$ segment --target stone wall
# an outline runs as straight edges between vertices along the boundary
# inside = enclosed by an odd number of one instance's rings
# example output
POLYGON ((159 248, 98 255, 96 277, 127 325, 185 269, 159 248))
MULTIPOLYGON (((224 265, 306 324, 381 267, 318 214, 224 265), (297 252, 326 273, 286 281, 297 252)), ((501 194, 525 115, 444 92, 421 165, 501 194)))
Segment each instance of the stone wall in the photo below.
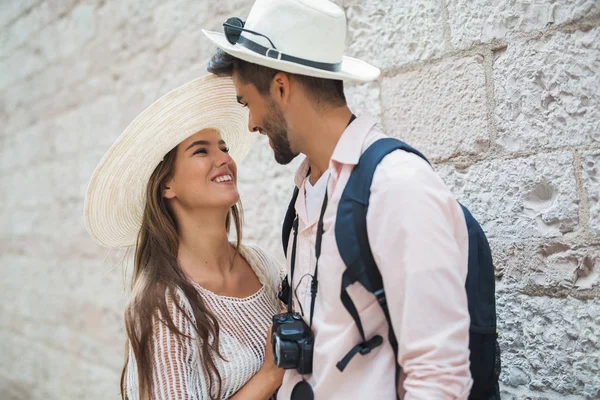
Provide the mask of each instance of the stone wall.
MULTIPOLYGON (((372 61, 383 69, 382 77, 375 83, 346 87, 350 103, 355 112, 374 114, 388 134, 407 140, 430 156, 449 186, 483 224, 492 244, 497 266, 499 319, 504 368, 502 376, 503 399, 600 399, 600 55, 600 0, 411 0, 337 0, 347 14, 349 54, 372 61)), ((101 156, 129 122, 158 96, 204 73, 206 62, 213 50, 199 29, 216 28, 229 16, 247 16, 252 0, 191 1, 177 0, 1 0, 0 5, 0 345, 0 398, 8 400, 43 399, 116 399, 123 352, 122 310, 125 300, 121 262, 127 255, 97 247, 86 234, 81 213, 87 181, 101 156)), ((240 168, 241 189, 246 211, 245 239, 259 243, 281 258, 278 227, 291 191, 293 166, 277 167, 268 146, 261 140, 240 168)))

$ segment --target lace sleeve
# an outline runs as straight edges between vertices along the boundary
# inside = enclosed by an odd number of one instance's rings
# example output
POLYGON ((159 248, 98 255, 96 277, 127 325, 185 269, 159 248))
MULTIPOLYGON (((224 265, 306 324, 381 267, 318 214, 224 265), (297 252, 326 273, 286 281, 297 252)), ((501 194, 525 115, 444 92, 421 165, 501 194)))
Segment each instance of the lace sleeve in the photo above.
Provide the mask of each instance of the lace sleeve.
MULTIPOLYGON (((198 349, 196 341, 196 334, 191 322, 181 310, 176 307, 175 301, 168 296, 167 305, 174 324, 186 337, 183 337, 172 332, 158 314, 154 319, 153 340, 153 398, 157 400, 198 400, 202 399, 201 381, 198 362, 198 349)), ((190 307, 181 295, 176 300, 185 309, 190 307)))

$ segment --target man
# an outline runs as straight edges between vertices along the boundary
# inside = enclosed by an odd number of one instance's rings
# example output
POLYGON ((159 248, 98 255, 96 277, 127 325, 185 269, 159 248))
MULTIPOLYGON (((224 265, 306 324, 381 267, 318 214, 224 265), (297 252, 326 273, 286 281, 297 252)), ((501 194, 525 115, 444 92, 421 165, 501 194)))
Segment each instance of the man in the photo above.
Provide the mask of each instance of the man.
MULTIPOLYGON (((301 153, 306 156, 294 179, 299 192, 295 205, 298 221, 294 274, 290 284, 295 294, 294 309, 302 314, 314 333, 313 372, 302 377, 296 370, 287 370, 278 399, 307 398, 298 395, 298 382, 307 382, 316 399, 445 399, 467 399, 472 382, 469 370, 469 316, 464 286, 467 272, 468 240, 464 217, 452 195, 424 160, 409 152, 395 151, 384 158, 377 168, 372 182, 367 224, 368 238, 374 258, 382 276, 393 327, 398 345, 397 358, 388 339, 388 327, 385 317, 374 296, 358 284, 350 285, 348 292, 358 312, 367 337, 378 335, 387 339, 370 351, 350 358, 342 372, 336 366, 361 339, 355 323, 340 299, 341 279, 346 267, 336 246, 335 229, 337 206, 348 179, 363 152, 374 142, 385 137, 369 116, 354 116, 346 104, 342 80, 367 81, 377 79, 380 70, 364 62, 343 56, 346 27, 345 13, 334 4, 323 0, 256 0, 246 22, 231 17, 224 25, 224 33, 204 32, 219 48, 209 64, 209 71, 222 76, 232 76, 239 102, 250 109, 249 129, 267 135, 277 163, 286 164, 301 153), (319 259, 318 290, 313 301, 310 288, 315 274, 317 226, 326 194, 328 203, 323 216, 322 252, 319 259), (397 382, 396 362, 403 368, 397 382)), ((291 244, 287 256, 291 258, 291 244)))

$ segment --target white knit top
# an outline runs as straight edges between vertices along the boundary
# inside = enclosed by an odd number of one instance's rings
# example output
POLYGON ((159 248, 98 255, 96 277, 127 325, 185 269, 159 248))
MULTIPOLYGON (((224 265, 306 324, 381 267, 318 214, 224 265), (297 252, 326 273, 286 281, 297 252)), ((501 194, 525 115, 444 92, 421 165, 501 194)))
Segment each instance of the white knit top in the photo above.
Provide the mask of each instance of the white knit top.
MULTIPOLYGON (((234 395, 262 366, 265 353, 266 335, 274 314, 281 311, 276 294, 284 274, 279 264, 257 247, 241 246, 240 253, 255 272, 262 286, 257 292, 245 298, 237 298, 218 295, 194 283, 208 307, 214 314, 220 326, 219 349, 226 361, 215 356, 214 360, 222 380, 222 395, 225 400, 234 395)), ((195 400, 216 398, 216 383, 212 394, 208 394, 209 382, 201 364, 198 339, 193 326, 176 307, 172 301, 168 302, 173 321, 180 331, 192 339, 179 338, 171 332, 164 323, 154 323, 153 341, 154 347, 153 398, 163 400, 195 400)), ((127 371, 127 395, 129 400, 139 400, 137 368, 133 352, 130 347, 127 371)), ((178 299, 181 306, 195 322, 189 303, 181 291, 178 299)))

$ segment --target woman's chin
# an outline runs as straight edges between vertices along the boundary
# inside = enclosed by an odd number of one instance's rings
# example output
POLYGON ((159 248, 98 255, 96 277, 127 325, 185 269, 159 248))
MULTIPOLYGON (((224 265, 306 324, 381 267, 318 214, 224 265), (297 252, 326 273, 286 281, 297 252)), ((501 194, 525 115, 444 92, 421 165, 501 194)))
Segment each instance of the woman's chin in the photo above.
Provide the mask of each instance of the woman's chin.
POLYGON ((239 202, 240 198, 240 196, 236 189, 235 193, 233 193, 225 198, 224 199, 224 203, 231 207, 239 202))

